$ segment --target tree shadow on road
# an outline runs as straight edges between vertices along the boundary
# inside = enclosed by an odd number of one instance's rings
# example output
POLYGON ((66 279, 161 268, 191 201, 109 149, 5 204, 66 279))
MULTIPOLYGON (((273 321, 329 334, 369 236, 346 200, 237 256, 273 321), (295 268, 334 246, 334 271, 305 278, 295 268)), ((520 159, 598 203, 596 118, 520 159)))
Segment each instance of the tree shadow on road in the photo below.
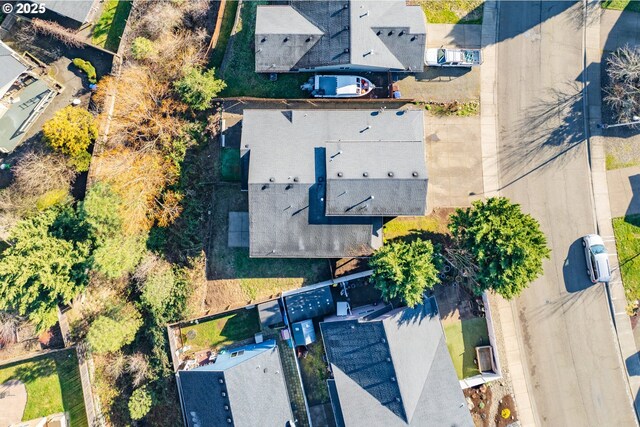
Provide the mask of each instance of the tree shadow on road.
POLYGON ((528 109, 517 123, 513 131, 501 135, 502 146, 501 162, 500 166, 503 184, 500 189, 504 189, 525 177, 539 170, 552 164, 557 168, 571 158, 567 155, 577 153, 571 150, 580 145, 585 139, 582 86, 576 81, 566 82, 562 89, 550 89, 540 96, 534 106, 528 109))

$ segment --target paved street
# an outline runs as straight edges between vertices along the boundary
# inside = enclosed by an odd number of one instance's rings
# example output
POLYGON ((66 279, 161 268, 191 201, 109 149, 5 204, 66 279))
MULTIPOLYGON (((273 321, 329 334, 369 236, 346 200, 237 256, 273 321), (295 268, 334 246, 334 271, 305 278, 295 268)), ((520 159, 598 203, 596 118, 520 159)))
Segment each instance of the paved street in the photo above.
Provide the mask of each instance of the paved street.
POLYGON ((582 70, 581 2, 545 2, 502 2, 500 6, 497 57, 499 160, 501 194, 521 203, 524 209, 539 220, 552 248, 551 259, 545 262, 545 275, 530 286, 515 303, 518 320, 518 337, 524 358, 523 363, 537 424, 552 426, 630 426, 636 423, 604 289, 601 285, 592 285, 587 278, 580 237, 596 230, 584 129, 581 76, 582 70))

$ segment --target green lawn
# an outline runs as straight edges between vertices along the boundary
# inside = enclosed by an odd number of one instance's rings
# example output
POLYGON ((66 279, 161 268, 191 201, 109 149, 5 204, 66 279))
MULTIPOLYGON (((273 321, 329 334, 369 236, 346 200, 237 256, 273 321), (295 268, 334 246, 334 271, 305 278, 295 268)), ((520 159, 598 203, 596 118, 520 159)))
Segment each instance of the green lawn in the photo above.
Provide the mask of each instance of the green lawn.
POLYGON ((184 346, 191 346, 191 351, 196 351, 208 349, 220 349, 237 341, 253 338, 255 333, 260 332, 260 324, 257 309, 244 309, 190 326, 181 327, 181 334, 184 346))
POLYGON ((224 70, 220 74, 227 84, 227 88, 220 95, 224 97, 231 97, 246 96, 266 98, 306 98, 305 93, 299 88, 309 78, 310 74, 305 73, 279 74, 277 81, 269 81, 269 74, 261 74, 255 73, 255 62, 254 43, 256 10, 258 5, 268 3, 264 1, 250 1, 241 3, 241 19, 239 31, 235 34, 235 38, 229 48, 232 49, 224 70))
POLYGON ((624 287, 626 292, 627 300, 632 303, 636 300, 640 300, 640 257, 638 256, 640 253, 640 215, 632 215, 621 218, 617 218, 613 219, 613 224, 617 250, 624 287))
POLYGON ((439 214, 432 214, 427 216, 413 217, 398 217, 386 223, 383 229, 383 234, 385 241, 396 239, 409 239, 418 237, 432 239, 437 241, 442 240, 448 232, 447 227, 448 212, 443 211, 439 214))
POLYGON ((233 28, 234 21, 238 5, 238 1, 227 1, 225 7, 219 37, 216 46, 211 55, 209 62, 210 67, 219 68, 222 62, 230 35, 233 28))
POLYGON ((127 19, 131 10, 132 4, 130 0, 106 0, 102 14, 93 28, 91 36, 93 44, 102 47, 113 52, 117 52, 121 37, 126 25, 127 19))
POLYGON ((483 0, 418 0, 416 3, 420 4, 426 16, 428 23, 437 24, 481 24, 483 15, 483 0))
POLYGON ((640 1, 634 0, 606 0, 601 3, 603 9, 621 10, 635 12, 640 12, 640 1))
POLYGON ((303 382, 305 392, 309 406, 314 406, 320 404, 330 403, 326 381, 329 377, 326 364, 323 360, 324 352, 324 348, 321 340, 307 346, 309 351, 306 358, 299 359, 301 371, 301 375, 303 382))
POLYGON ((240 153, 239 149, 235 148, 222 148, 220 156, 221 168, 221 176, 224 181, 233 181, 235 182, 240 181, 240 153))
POLYGON ((45 416, 60 412, 66 412, 70 415, 70 427, 83 427, 88 426, 76 353, 73 349, 47 355, 26 361, 0 367, 0 384, 12 379, 17 379, 25 383, 27 394, 27 402, 23 417, 23 421, 45 416))
POLYGON ((606 169, 608 170, 612 170, 616 169, 629 167, 638 165, 638 162, 625 162, 618 160, 618 159, 614 154, 608 153, 606 155, 606 169))
POLYGON ((455 369, 459 379, 467 378, 476 375, 480 373, 474 361, 476 357, 475 347, 482 345, 489 345, 488 329, 485 318, 474 318, 461 321, 453 321, 444 323, 444 330, 448 349, 455 369))

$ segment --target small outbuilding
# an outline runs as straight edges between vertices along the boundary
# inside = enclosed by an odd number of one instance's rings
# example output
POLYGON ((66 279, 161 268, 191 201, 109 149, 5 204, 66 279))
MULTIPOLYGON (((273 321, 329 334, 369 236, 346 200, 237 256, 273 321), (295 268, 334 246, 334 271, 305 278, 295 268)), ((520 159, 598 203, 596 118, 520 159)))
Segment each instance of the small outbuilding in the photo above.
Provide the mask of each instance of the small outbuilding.
POLYGON ((309 319, 304 321, 295 323, 292 325, 294 342, 296 346, 305 346, 310 344, 316 341, 316 336, 312 320, 309 319))
POLYGON ((326 315, 335 312, 334 303, 330 288, 325 286, 304 292, 298 293, 285 297, 286 308, 289 322, 294 323, 304 320, 326 315))
POLYGON ((283 319, 281 311, 277 300, 272 300, 264 303, 258 304, 257 308, 259 313, 260 323, 263 328, 268 327, 274 327, 278 325, 283 323, 283 319))

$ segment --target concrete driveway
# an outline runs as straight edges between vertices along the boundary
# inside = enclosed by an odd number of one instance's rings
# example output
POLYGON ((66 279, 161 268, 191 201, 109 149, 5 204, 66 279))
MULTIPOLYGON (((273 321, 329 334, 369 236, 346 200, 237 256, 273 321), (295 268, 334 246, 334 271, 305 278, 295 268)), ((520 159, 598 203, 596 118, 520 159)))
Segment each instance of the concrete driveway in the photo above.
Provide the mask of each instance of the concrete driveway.
POLYGON ((15 380, 10 380, 0 385, 0 426, 4 427, 15 423, 19 423, 22 419, 27 400, 27 394, 25 385, 21 381, 15 380))
POLYGON ((427 114, 425 118, 425 133, 429 182, 427 206, 429 210, 436 208, 469 206, 471 201, 481 197, 483 191, 482 158, 480 139, 480 117, 437 117, 427 114))
POLYGON ((601 45, 603 50, 612 51, 627 44, 634 45, 640 45, 640 13, 619 11, 604 9, 601 14, 600 23, 601 45))
POLYGON ((628 215, 640 214, 640 166, 631 167, 607 171, 607 180, 612 218, 621 217, 628 215))
POLYGON ((471 48, 480 48, 481 44, 481 35, 482 25, 460 24, 427 24, 427 47, 448 47, 471 48))

